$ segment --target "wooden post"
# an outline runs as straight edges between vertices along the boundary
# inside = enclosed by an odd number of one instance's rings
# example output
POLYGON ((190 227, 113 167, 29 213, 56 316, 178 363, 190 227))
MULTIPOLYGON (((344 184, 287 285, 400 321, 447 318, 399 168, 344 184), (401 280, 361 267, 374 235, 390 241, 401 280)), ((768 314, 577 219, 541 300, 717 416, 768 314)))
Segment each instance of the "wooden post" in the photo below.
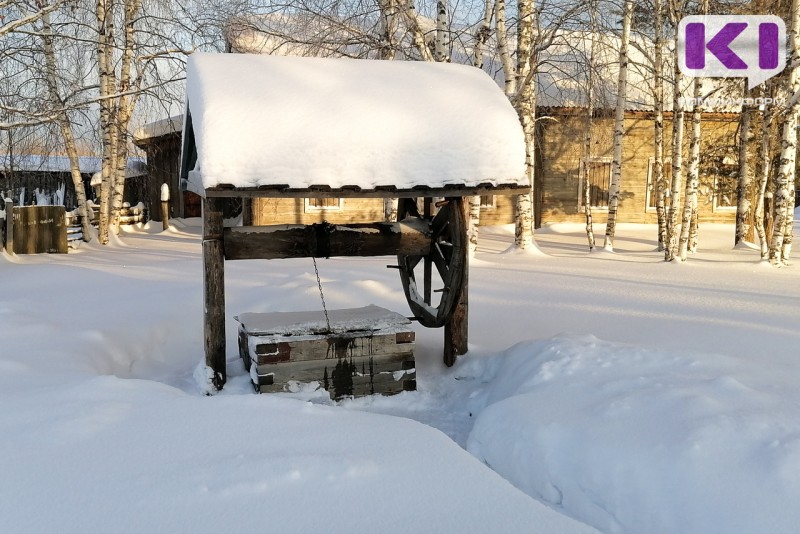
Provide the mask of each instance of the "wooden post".
POLYGON ((459 216, 463 217, 464 222, 461 226, 464 235, 462 239, 464 245, 458 253, 463 255, 464 268, 463 281, 458 302, 451 318, 444 326, 444 362, 448 367, 454 365, 457 356, 465 354, 468 349, 468 296, 469 274, 469 259, 466 221, 468 216, 469 203, 467 198, 463 198, 461 204, 461 212, 459 216))
POLYGON ((161 205, 162 227, 162 231, 169 229, 169 205, 170 195, 169 188, 168 184, 164 183, 161 187, 161 205))
POLYGON ((217 390, 221 390, 226 382, 226 354, 224 276, 223 212, 222 207, 223 199, 213 198, 203 198, 203 241, 202 245, 204 269, 204 341, 206 365, 213 371, 212 383, 217 390))
POLYGON ((6 225, 5 232, 5 247, 7 252, 11 254, 15 253, 14 246, 13 223, 13 201, 9 200, 6 200, 5 205, 5 209, 6 217, 5 221, 6 225))

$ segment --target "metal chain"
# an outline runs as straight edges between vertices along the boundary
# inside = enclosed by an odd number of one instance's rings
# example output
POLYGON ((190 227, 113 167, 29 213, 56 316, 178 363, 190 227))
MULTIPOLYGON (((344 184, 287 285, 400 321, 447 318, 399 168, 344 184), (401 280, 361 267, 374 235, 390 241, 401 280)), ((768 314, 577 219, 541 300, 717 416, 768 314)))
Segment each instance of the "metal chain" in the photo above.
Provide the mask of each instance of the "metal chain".
POLYGON ((316 257, 312 256, 313 263, 320 295, 325 318, 327 326, 327 332, 330 333, 332 332, 328 313, 324 296, 319 273, 316 261, 316 257))

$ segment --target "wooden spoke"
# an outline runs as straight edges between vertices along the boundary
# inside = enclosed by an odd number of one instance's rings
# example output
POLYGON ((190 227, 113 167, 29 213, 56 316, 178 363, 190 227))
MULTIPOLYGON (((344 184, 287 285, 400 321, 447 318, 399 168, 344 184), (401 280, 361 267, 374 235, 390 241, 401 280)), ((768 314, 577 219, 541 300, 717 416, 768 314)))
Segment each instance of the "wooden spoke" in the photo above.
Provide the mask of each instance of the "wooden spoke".
POLYGON ((401 280, 411 310, 417 320, 426 327, 442 327, 449 321, 457 305, 465 275, 466 265, 464 261, 465 254, 461 254, 466 246, 466 222, 461 197, 453 197, 436 204, 440 207, 437 213, 431 213, 434 207, 428 198, 424 203, 424 214, 419 214, 417 199, 404 199, 398 209, 398 218, 417 217, 428 221, 431 231, 431 246, 428 256, 398 256, 401 280), (434 287, 441 300, 435 305, 431 303, 434 287), (422 269, 415 270, 423 257, 425 261, 422 269), (442 281, 433 280, 435 272, 442 281), (430 267, 435 266, 435 271, 430 267))

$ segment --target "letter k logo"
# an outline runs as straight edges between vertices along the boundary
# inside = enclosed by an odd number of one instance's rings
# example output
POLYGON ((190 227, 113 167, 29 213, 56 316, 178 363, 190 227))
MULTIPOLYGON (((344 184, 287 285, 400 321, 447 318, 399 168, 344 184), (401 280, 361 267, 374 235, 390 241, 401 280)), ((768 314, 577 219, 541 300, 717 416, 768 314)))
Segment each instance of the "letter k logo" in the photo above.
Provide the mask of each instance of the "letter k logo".
POLYGON ((702 23, 691 23, 686 25, 686 66, 691 69, 705 69, 706 49, 710 52, 728 69, 745 69, 749 66, 730 48, 730 44, 747 28, 748 24, 744 22, 731 22, 724 25, 720 31, 706 44, 705 37, 706 24, 702 23))
POLYGON ((684 18, 679 22, 677 42, 680 71, 689 76, 716 77, 746 77, 751 88, 780 73, 786 65, 786 33, 784 21, 775 15, 692 15, 684 18))

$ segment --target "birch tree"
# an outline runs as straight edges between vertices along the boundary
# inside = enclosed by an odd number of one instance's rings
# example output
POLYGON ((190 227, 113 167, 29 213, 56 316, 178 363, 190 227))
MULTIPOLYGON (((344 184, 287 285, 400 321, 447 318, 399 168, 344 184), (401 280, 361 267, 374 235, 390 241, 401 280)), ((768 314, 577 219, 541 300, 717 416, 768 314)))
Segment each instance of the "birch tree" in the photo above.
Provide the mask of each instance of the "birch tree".
MULTIPOLYGON (((483 4, 484 8, 483 13, 483 17, 478 26, 474 40, 473 55, 473 65, 482 70, 484 66, 484 55, 487 44, 491 36, 491 24, 494 13, 494 4, 493 0, 484 0, 483 4)), ((468 225, 469 255, 474 256, 477 246, 479 233, 481 197, 478 195, 474 195, 469 198, 469 218, 468 225)))
POLYGON ((536 24, 533 0, 518 0, 517 5, 518 13, 517 36, 516 92, 514 103, 522 125, 525 140, 526 156, 525 161, 529 192, 516 196, 515 246, 523 250, 531 247, 533 243, 533 193, 535 182, 535 143, 536 95, 533 64, 536 60, 533 49, 533 36, 536 24))
POLYGON ((503 0, 497 0, 495 7, 496 36, 498 43, 498 52, 505 80, 504 89, 519 117, 524 134, 526 151, 526 175, 530 191, 515 198, 515 247, 523 251, 534 246, 533 235, 533 226, 534 218, 533 205, 535 182, 535 149, 536 101, 537 97, 535 85, 539 62, 540 54, 552 45, 558 29, 578 11, 584 7, 580 5, 575 5, 561 11, 553 3, 548 28, 543 28, 539 23, 539 12, 535 8, 533 0, 518 0, 517 5, 516 43, 514 52, 510 51, 506 20, 505 4, 503 0))
POLYGON ((749 95, 745 87, 743 93, 746 97, 741 111, 739 125, 738 170, 737 191, 737 203, 736 224, 734 245, 751 240, 752 229, 750 223, 753 216, 751 200, 752 182, 752 175, 749 164, 749 144, 751 133, 751 122, 752 108, 746 102, 749 95))
POLYGON ((623 150, 625 131, 624 119, 626 102, 627 80, 628 52, 633 11, 632 0, 625 0, 623 15, 623 24, 619 56, 619 73, 617 87, 617 95, 614 124, 613 158, 612 163, 612 177, 609 186, 609 205, 604 247, 608 251, 613 251, 613 242, 615 234, 617 213, 619 204, 623 150))
POLYGON ((664 251, 666 240, 666 220, 665 199, 668 186, 665 179, 664 170, 664 62, 663 54, 664 36, 663 4, 661 0, 654 0, 655 31, 654 36, 654 91, 653 95, 654 101, 654 146, 653 187, 652 192, 655 196, 655 201, 658 225, 658 251, 664 251))
MULTIPOLYGON (((755 186, 756 192, 756 201, 754 213, 754 221, 757 235, 759 239, 761 260, 768 260, 769 244, 765 229, 765 193, 771 170, 771 159, 772 119, 773 115, 771 106, 764 106, 762 115, 761 138, 759 146, 759 168, 755 186)), ((771 95, 772 81, 768 80, 762 94, 771 95)))
POLYGON ((45 75, 50 100, 56 104, 58 115, 56 121, 62 135, 66 154, 70 163, 70 173, 75 191, 77 207, 82 223, 82 233, 84 241, 90 241, 93 231, 91 224, 91 219, 87 204, 86 194, 80 168, 80 163, 73 125, 68 113, 66 103, 61 95, 59 88, 53 30, 50 20, 50 12, 42 14, 43 27, 40 35, 45 63, 45 75))
POLYGON ((592 155, 595 76, 595 65, 597 32, 596 11, 597 7, 595 1, 591 1, 589 5, 590 29, 590 47, 587 62, 586 97, 586 109, 583 154, 584 164, 582 168, 583 199, 587 239, 590 253, 594 248, 595 242, 593 230, 589 173, 589 167, 588 163, 592 155))
POLYGON ((702 101, 703 94, 702 85, 702 78, 696 77, 693 82, 693 99, 691 119, 691 128, 689 152, 689 162, 687 171, 684 203, 678 252, 678 256, 681 261, 686 261, 691 247, 690 243, 693 239, 692 234, 694 226, 693 221, 697 220, 698 212, 699 162, 700 156, 702 101))
MULTIPOLYGON (((769 260, 774 265, 787 265, 790 256, 793 234, 793 220, 797 141, 798 108, 798 99, 792 98, 786 111, 782 131, 780 161, 777 175, 775 195, 775 213, 772 236, 769 249, 769 260)), ((792 51, 788 84, 790 97, 800 94, 800 0, 792 0, 789 32, 792 51)))
MULTIPOLYGON (((676 257, 678 246, 678 219, 682 189, 683 150, 684 140, 684 119, 683 100, 681 90, 683 82, 683 76, 679 68, 677 53, 673 52, 673 87, 672 122, 671 171, 672 175, 670 191, 670 200, 666 228, 665 261, 671 261, 676 257)), ((671 25, 676 28, 683 15, 683 5, 676 2, 670 2, 668 11, 671 25)))

